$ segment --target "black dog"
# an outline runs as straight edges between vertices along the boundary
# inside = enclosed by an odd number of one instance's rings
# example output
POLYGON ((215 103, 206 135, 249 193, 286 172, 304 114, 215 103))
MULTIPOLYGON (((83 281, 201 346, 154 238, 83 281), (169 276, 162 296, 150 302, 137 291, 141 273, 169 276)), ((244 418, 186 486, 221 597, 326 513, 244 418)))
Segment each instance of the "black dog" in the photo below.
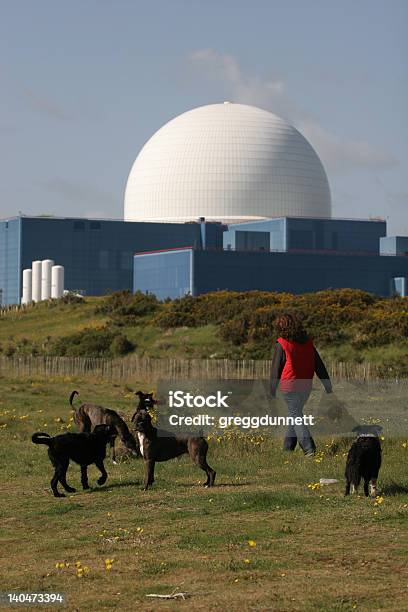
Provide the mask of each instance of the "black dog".
POLYGON ((139 398, 139 403, 136 410, 131 419, 131 422, 133 422, 139 410, 148 410, 154 407, 158 402, 153 397, 153 393, 149 393, 145 394, 145 393, 139 390, 139 391, 135 392, 135 396, 139 398))
POLYGON ((216 474, 216 472, 207 464, 206 457, 208 449, 208 442, 201 436, 178 436, 166 431, 159 430, 153 426, 151 417, 146 410, 137 410, 135 417, 135 429, 138 434, 140 449, 145 460, 146 468, 144 490, 147 490, 150 485, 154 483, 154 474, 155 462, 167 461, 183 454, 188 454, 191 458, 207 475, 207 479, 204 486, 209 487, 213 486, 216 474))
POLYGON ((55 469, 54 475, 51 481, 51 487, 55 497, 66 497, 59 492, 57 486, 58 480, 67 492, 75 492, 75 489, 67 485, 66 475, 70 460, 72 460, 81 466, 81 481, 83 489, 89 489, 87 471, 87 465, 95 464, 102 474, 98 481, 98 485, 103 485, 106 481, 108 476, 104 466, 104 460, 106 456, 106 446, 117 434, 115 427, 108 425, 97 425, 92 433, 66 433, 52 437, 45 433, 38 432, 32 435, 32 442, 36 444, 43 444, 48 446, 48 455, 55 469))
POLYGON ((358 488, 362 478, 364 481, 364 493, 367 498, 369 494, 374 497, 377 495, 377 480, 379 471, 381 464, 381 446, 379 436, 382 430, 381 426, 376 425, 374 426, 358 426, 353 429, 358 435, 357 439, 353 442, 348 454, 345 472, 346 484, 345 491, 345 495, 350 494, 350 487, 353 494, 358 488))

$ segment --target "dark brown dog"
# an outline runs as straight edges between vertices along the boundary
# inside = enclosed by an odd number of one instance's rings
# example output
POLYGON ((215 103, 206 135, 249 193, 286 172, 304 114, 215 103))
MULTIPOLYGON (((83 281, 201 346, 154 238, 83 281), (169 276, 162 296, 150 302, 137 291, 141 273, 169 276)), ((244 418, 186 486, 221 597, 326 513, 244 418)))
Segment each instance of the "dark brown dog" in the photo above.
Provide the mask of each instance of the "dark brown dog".
POLYGON ((145 491, 154 481, 154 470, 156 462, 166 461, 184 454, 188 454, 191 458, 207 475, 207 479, 204 486, 209 487, 213 486, 216 473, 207 463, 206 458, 208 447, 207 441, 202 436, 178 436, 166 431, 159 430, 152 425, 152 420, 147 410, 137 410, 135 417, 135 429, 138 435, 140 450, 145 461, 146 469, 144 488, 145 491))
POLYGON ((138 411, 143 410, 148 410, 154 407, 158 402, 153 397, 153 393, 145 393, 139 390, 140 391, 135 392, 135 396, 140 400, 136 410, 131 419, 131 423, 134 421, 138 411))
MULTIPOLYGON (((113 410, 97 405, 89 403, 85 403, 76 408, 73 404, 74 395, 79 395, 78 391, 73 391, 70 396, 69 400, 70 404, 74 410, 74 420, 80 432, 91 432, 92 428, 98 425, 110 425, 115 428, 120 439, 126 448, 135 456, 141 457, 138 444, 135 439, 124 420, 113 410)), ((112 450, 112 460, 116 464, 115 441, 113 438, 110 443, 112 450)))

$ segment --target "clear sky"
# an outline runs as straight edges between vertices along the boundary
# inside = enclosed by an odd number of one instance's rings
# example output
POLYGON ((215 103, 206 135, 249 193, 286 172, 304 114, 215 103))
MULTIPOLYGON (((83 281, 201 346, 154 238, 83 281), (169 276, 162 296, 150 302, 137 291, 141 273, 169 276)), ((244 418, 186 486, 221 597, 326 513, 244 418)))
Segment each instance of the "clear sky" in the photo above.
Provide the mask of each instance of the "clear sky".
POLYGON ((18 214, 80 215, 113 218, 123 217, 123 195, 129 169, 145 141, 165 122, 184 111, 200 105, 227 100, 258 105, 290 120, 310 141, 324 162, 331 187, 334 216, 362 218, 380 216, 388 220, 389 234, 408 234, 408 1, 402 0, 97 0, 0 0, 0 128, 1 132, 0 217, 18 214))

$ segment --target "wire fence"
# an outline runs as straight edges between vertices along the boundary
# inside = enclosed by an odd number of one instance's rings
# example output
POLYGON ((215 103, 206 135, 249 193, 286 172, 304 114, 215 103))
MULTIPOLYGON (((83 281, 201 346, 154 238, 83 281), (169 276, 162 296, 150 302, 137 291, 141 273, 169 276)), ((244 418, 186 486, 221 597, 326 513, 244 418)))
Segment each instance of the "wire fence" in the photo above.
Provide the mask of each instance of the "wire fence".
MULTIPOLYGON (((45 377, 58 377, 99 378, 107 381, 128 382, 142 381, 155 382, 159 380, 184 380, 193 379, 200 380, 215 379, 219 380, 236 379, 269 379, 271 360, 199 359, 155 358, 135 357, 112 359, 96 358, 44 356, 10 357, 0 356, 0 375, 16 378, 45 377)), ((352 380, 367 381, 393 377, 392 372, 384 370, 368 362, 362 363, 331 362, 327 364, 330 377, 334 380, 352 380)))

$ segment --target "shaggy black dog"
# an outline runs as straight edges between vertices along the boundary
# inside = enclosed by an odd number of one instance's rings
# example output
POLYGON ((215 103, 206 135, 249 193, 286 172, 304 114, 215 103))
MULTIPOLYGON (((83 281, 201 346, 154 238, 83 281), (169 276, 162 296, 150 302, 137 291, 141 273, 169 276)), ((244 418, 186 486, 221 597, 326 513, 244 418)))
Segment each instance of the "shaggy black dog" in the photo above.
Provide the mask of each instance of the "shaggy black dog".
POLYGON ((144 490, 147 490, 150 485, 154 483, 154 475, 155 463, 165 461, 179 456, 183 454, 188 454, 193 461, 198 466, 206 473, 207 479, 203 486, 209 487, 213 486, 216 474, 216 472, 207 464, 206 457, 208 449, 208 443, 202 436, 192 435, 175 435, 170 432, 159 430, 153 426, 151 417, 145 409, 136 411, 135 428, 138 434, 140 449, 145 461, 146 468, 144 490))
POLYGON ((72 460, 81 466, 81 481, 83 489, 89 489, 87 470, 88 465, 95 464, 102 474, 98 481, 98 485, 103 485, 106 481, 108 476, 104 466, 104 460, 106 456, 106 446, 117 434, 115 427, 108 425, 97 425, 92 433, 66 433, 52 437, 43 432, 33 433, 32 442, 36 444, 43 444, 48 446, 48 455, 55 469, 54 475, 51 481, 51 487, 55 497, 66 497, 59 492, 57 486, 59 481, 67 492, 75 492, 75 489, 69 486, 66 480, 66 475, 70 460, 72 460))
POLYGON ((376 425, 374 426, 358 426, 352 430, 358 434, 357 438, 353 443, 348 454, 345 472, 346 483, 345 492, 345 496, 352 492, 356 492, 362 478, 364 482, 364 493, 367 498, 369 494, 374 497, 377 495, 377 479, 381 464, 381 446, 379 436, 382 430, 381 426, 376 425))

